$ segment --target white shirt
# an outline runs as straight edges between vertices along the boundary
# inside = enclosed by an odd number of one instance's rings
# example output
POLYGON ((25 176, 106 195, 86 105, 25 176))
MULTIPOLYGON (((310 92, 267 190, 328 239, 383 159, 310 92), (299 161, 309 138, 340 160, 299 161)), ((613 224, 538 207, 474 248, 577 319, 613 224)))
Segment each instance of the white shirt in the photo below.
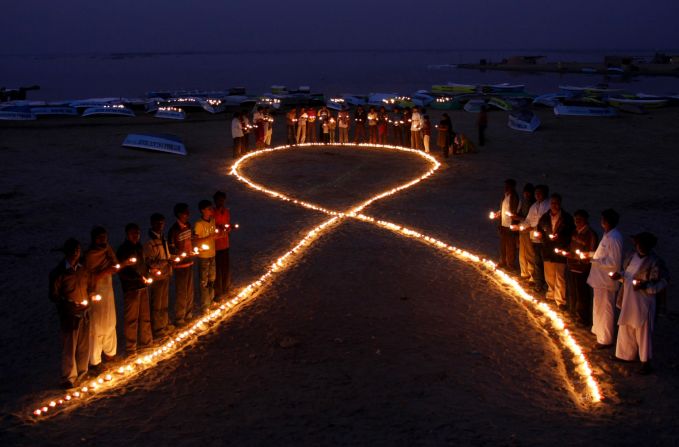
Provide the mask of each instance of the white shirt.
POLYGON ((417 112, 413 112, 411 116, 411 131, 419 131, 421 128, 421 115, 417 112))
MULTIPOLYGON (((532 229, 536 228, 538 224, 539 220, 545 213, 549 211, 550 207, 549 201, 545 199, 540 202, 536 202, 531 206, 527 215, 523 223, 532 229)), ((531 231, 531 241, 538 243, 543 242, 539 239, 534 238, 531 231)))
POLYGON ((622 275, 624 279, 623 285, 621 310, 618 322, 618 325, 628 325, 639 329, 643 324, 649 320, 649 312, 652 302, 656 298, 653 296, 648 296, 643 290, 634 290, 633 284, 633 280, 645 260, 635 253, 629 263, 622 275))
POLYGON ((621 234, 616 227, 603 235, 601 240, 591 260, 591 269, 588 277, 587 282, 592 288, 597 288, 615 291, 618 287, 617 281, 613 281, 609 276, 609 272, 619 272, 622 262, 622 255, 623 239, 621 234))
POLYGON ((506 193, 504 197, 501 207, 501 227, 510 227, 512 218, 507 215, 507 211, 511 213, 510 206, 511 194, 506 193))
POLYGON ((236 138, 243 137, 244 135, 242 125, 240 119, 241 118, 234 118, 232 119, 231 128, 232 138, 236 138))

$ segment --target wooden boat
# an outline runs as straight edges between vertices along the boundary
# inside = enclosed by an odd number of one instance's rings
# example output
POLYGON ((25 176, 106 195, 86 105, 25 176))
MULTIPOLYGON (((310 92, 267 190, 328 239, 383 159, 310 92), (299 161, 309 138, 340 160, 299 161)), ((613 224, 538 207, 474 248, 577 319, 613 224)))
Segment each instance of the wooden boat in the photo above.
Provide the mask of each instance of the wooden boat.
POLYGON ((172 135, 165 135, 161 134, 157 135, 147 134, 128 134, 121 146, 156 151, 170 153, 184 156, 188 154, 182 141, 179 137, 172 135))
POLYGON ((76 108, 67 106, 41 106, 37 107, 31 107, 30 111, 37 116, 77 116, 78 112, 76 108))
POLYGON ((441 94, 470 93, 474 93, 478 90, 476 85, 464 84, 452 83, 450 82, 446 84, 433 85, 431 91, 435 93, 441 94))
POLYGON ((107 105, 116 104, 120 104, 120 98, 115 97, 111 97, 107 98, 88 98, 88 99, 69 101, 68 105, 77 109, 85 109, 89 108, 102 107, 107 105))
POLYGON ((202 108, 209 113, 213 114, 222 113, 225 111, 226 107, 225 103, 221 99, 213 98, 207 98, 200 101, 202 108))
POLYGON ((117 116, 134 117, 135 115, 133 111, 120 104, 115 105, 106 105, 98 107, 92 107, 85 109, 82 115, 83 117, 94 116, 117 116))
POLYGON ((508 101, 498 97, 492 97, 487 101, 487 105, 495 107, 501 110, 508 111, 512 110, 513 109, 513 105, 508 101))
POLYGON ((538 117, 531 110, 522 110, 514 111, 508 115, 508 126, 513 129, 520 131, 529 132, 533 132, 539 127, 541 123, 538 117))
POLYGON ((11 121, 23 121, 36 120, 37 116, 29 111, 9 110, 6 108, 0 110, 0 120, 11 121))
POLYGON ((621 89, 613 89, 606 86, 582 86, 560 85, 559 88, 562 92, 570 93, 572 95, 587 95, 602 96, 621 93, 624 91, 621 89))
POLYGON ((589 105, 585 103, 575 104, 567 104, 559 103, 554 108, 554 114, 558 116, 579 116, 602 117, 608 117, 617 116, 617 112, 615 108, 611 107, 603 106, 589 105))
POLYGON ((154 116, 157 118, 179 120, 185 120, 186 116, 185 112, 180 108, 163 106, 165 107, 158 107, 154 116))
POLYGON ((336 97, 332 98, 330 98, 326 103, 327 108, 333 110, 338 111, 342 110, 347 107, 346 106, 346 102, 344 98, 336 97))

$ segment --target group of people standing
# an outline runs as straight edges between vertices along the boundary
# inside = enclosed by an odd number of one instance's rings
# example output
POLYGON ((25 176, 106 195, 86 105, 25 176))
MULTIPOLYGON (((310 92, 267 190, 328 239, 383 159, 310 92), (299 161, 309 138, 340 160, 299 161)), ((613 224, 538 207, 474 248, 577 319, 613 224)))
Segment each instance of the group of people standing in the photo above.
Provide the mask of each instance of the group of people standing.
POLYGON ((113 277, 118 276, 123 293, 125 355, 134 355, 139 348, 149 347, 155 339, 163 339, 176 328, 184 326, 194 317, 194 261, 198 263, 201 311, 205 312, 228 293, 230 282, 229 251, 229 236, 231 229, 230 210, 225 206, 226 194, 218 190, 211 200, 201 200, 198 205, 200 217, 192 226, 189 220, 189 204, 179 203, 174 206, 175 223, 165 234, 165 217, 158 212, 151 215, 147 241, 142 243, 141 228, 137 223, 128 223, 125 228, 125 240, 115 252, 110 244, 107 229, 96 225, 91 231, 90 245, 84 254, 79 240, 70 237, 63 245, 64 259, 51 271, 49 281, 49 298, 57 306, 63 348, 61 365, 63 386, 69 388, 75 386, 89 371, 100 372, 103 362, 111 361, 117 356, 116 311, 113 277), (174 325, 170 324, 169 311, 170 282, 173 278, 175 289, 174 325))
POLYGON ((669 275, 664 263, 653 250, 657 242, 656 236, 645 231, 631 236, 634 250, 623 258, 623 237, 617 228, 619 221, 619 214, 612 209, 602 210, 600 222, 603 232, 601 239, 589 224, 587 211, 580 209, 575 211, 572 216, 562 208, 562 196, 555 193, 550 195, 548 186, 525 184, 521 196, 517 193, 515 180, 507 179, 504 183, 504 193, 499 210, 490 213, 490 218, 498 221, 500 240, 500 267, 519 274, 520 279, 540 294, 546 290, 545 299, 553 300, 560 309, 569 313, 579 324, 589 327, 596 338, 595 349, 606 349, 615 345, 615 359, 632 362, 638 358, 642 363, 641 373, 651 372, 652 344, 651 340, 656 314, 656 299, 662 299, 669 280, 669 275), (615 338, 616 306, 619 310, 617 342, 615 338), (518 270, 516 264, 518 250, 518 270))
MULTIPOLYGON (((286 112, 287 144, 291 145, 307 143, 346 144, 350 143, 350 129, 353 129, 353 143, 358 144, 365 143, 404 146, 430 153, 431 147, 432 126, 438 133, 436 144, 445 159, 453 153, 473 152, 474 145, 462 134, 455 133, 451 119, 447 113, 443 113, 439 123, 433 126, 428 115, 417 107, 409 108, 394 107, 390 112, 384 107, 371 107, 366 111, 363 106, 358 106, 351 116, 346 106, 335 113, 325 106, 318 108, 310 107, 292 108, 286 112)), ((233 157, 237 158, 248 152, 248 133, 254 130, 258 149, 270 146, 274 120, 269 108, 258 107, 253 114, 251 126, 247 113, 236 112, 233 117, 231 127, 233 142, 233 157)))

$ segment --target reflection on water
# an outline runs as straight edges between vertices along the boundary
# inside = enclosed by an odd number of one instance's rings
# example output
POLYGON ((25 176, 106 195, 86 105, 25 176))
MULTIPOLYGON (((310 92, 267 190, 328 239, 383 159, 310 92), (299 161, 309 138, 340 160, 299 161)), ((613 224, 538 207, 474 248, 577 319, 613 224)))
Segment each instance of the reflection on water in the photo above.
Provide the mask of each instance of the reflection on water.
MULTIPOLYGON (((392 92, 410 94, 419 89, 428 89, 432 84, 450 81, 464 83, 524 83, 530 93, 544 93, 556 90, 559 84, 589 85, 605 82, 612 86, 635 92, 662 94, 679 93, 679 77, 638 77, 630 79, 581 74, 525 73, 452 69, 427 69, 429 65, 475 63, 482 59, 494 62, 515 54, 545 55, 548 61, 567 61, 600 62, 609 51, 574 52, 570 51, 520 50, 504 51, 430 50, 404 51, 356 50, 346 51, 333 50, 324 52, 286 51, 195 53, 131 53, 34 56, 4 56, 0 85, 10 87, 39 84, 43 90, 28 95, 30 99, 60 99, 105 96, 143 96, 147 91, 169 89, 225 90, 234 86, 245 86, 250 94, 268 91, 272 84, 292 86, 309 85, 314 90, 330 94, 345 93, 392 92)), ((620 54, 650 57, 652 52, 616 51, 620 54)))

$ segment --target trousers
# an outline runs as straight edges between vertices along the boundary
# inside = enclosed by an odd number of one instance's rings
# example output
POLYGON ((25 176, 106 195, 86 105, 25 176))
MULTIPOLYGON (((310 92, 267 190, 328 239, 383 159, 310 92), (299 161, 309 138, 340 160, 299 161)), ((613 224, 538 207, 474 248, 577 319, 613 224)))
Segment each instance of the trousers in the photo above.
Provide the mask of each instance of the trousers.
POLYGON ((150 317, 150 313, 149 296, 147 288, 141 289, 129 290, 124 293, 124 334, 126 341, 126 352, 129 354, 136 352, 137 348, 148 346, 152 343, 152 333, 150 317))

